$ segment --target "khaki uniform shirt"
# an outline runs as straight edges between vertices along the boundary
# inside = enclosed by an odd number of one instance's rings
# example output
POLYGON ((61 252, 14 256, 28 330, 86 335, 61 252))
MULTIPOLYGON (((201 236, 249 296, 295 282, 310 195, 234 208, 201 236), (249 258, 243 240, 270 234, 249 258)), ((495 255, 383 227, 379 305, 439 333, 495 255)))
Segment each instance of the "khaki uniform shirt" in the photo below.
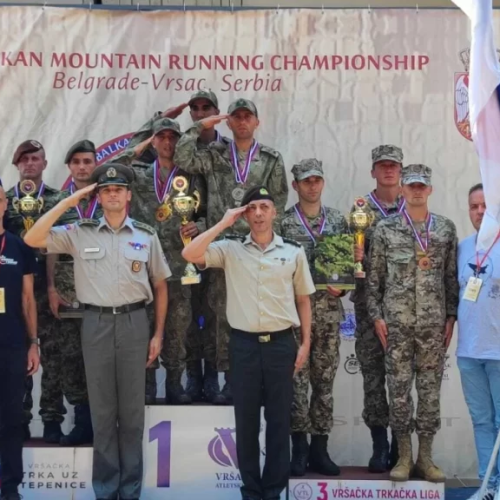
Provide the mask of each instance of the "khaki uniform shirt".
POLYGON ((137 222, 127 217, 120 229, 114 231, 102 216, 98 221, 85 219, 73 224, 52 228, 47 239, 47 253, 61 253, 73 255, 74 261, 75 286, 78 302, 105 307, 117 307, 142 301, 150 303, 153 299, 151 284, 166 279, 172 275, 164 256, 157 234, 149 226, 137 222))
POLYGON ((291 243, 275 234, 272 243, 263 251, 248 234, 246 237, 229 238, 210 244, 205 254, 206 267, 219 268, 224 269, 227 289, 227 319, 232 328, 255 333, 279 331, 300 326, 300 322, 295 302, 295 295, 312 295, 316 290, 310 273, 307 259, 304 249, 296 243, 291 243))

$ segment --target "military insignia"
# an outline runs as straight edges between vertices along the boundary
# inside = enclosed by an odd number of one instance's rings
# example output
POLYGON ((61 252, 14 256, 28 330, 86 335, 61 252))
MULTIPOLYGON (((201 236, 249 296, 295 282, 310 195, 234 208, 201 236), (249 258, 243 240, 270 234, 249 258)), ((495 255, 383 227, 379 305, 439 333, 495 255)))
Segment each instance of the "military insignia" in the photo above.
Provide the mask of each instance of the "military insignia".
POLYGON ((261 188, 259 192, 260 192, 261 195, 268 195, 269 193, 267 189, 263 188, 261 188))
POLYGON ((67 230, 72 230, 74 227, 74 225, 72 224, 65 224, 63 227, 67 230))
POLYGON ((152 235, 156 234, 156 232, 154 228, 144 223, 134 220, 132 220, 132 225, 136 228, 141 229, 152 235))
POLYGON ((141 250, 147 248, 147 245, 145 244, 140 243, 136 242, 129 242, 128 244, 134 248, 136 250, 141 250))
POLYGON ((34 140, 31 140, 30 143, 33 147, 38 148, 42 148, 42 145, 38 142, 34 140))
POLYGON ((107 169, 106 174, 108 178, 115 178, 117 175, 116 169, 113 167, 111 167, 107 169))
POLYGON ((141 269, 141 262, 139 261, 133 261, 132 266, 132 271, 136 273, 140 271, 141 269))

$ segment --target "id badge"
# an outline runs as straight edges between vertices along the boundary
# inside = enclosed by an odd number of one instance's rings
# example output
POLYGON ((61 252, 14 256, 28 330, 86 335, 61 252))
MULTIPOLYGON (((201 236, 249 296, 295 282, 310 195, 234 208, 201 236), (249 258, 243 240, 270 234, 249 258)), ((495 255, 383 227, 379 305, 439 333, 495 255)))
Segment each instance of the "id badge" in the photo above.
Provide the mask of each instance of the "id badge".
POLYGON ((0 314, 4 314, 6 313, 5 304, 5 290, 4 288, 0 288, 0 314))
POLYGON ((472 276, 471 276, 468 281, 464 294, 463 299, 475 302, 477 301, 481 288, 483 282, 482 279, 472 276))

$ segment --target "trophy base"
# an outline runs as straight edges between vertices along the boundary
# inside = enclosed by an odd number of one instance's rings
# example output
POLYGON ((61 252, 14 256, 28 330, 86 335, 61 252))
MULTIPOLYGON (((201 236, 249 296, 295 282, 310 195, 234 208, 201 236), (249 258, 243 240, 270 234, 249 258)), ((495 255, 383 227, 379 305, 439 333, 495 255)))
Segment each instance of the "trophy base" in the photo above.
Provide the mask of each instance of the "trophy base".
POLYGON ((365 279, 366 277, 366 272, 362 271, 355 271, 354 273, 354 277, 358 279, 365 279))
POLYGON ((198 274, 194 276, 183 276, 181 279, 181 284, 184 285, 192 285, 201 283, 201 276, 202 275, 198 274))

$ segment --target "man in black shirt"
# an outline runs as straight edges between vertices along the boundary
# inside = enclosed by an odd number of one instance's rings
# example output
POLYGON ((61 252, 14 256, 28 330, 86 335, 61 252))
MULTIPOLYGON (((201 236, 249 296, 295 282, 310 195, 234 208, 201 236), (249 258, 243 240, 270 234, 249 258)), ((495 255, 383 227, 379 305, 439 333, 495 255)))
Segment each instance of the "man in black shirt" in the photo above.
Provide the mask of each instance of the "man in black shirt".
POLYGON ((0 186, 0 449, 1 467, 0 471, 1 493, 1 500, 19 500, 18 487, 23 478, 22 452, 23 440, 23 402, 26 375, 32 375, 39 369, 39 359, 36 316, 36 306, 33 287, 36 268, 36 260, 34 252, 18 237, 4 229, 3 222, 7 204, 4 188, 0 186))

